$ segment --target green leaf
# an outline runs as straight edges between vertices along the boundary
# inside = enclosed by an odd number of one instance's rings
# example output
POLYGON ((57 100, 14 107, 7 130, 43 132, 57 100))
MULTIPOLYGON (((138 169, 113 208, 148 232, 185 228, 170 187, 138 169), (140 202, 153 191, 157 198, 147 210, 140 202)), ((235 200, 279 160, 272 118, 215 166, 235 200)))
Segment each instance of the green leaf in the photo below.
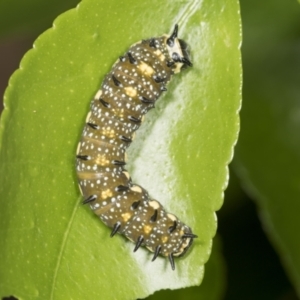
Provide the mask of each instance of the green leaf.
POLYGON ((214 300, 223 299, 222 297, 224 293, 225 287, 225 266, 221 252, 220 242, 217 236, 214 240, 214 246, 212 250, 211 256, 209 260, 205 266, 205 275, 203 281, 200 286, 196 286, 188 288, 177 290, 165 290, 159 291, 147 298, 146 300, 158 300, 162 299, 167 300, 186 300, 184 299, 193 300, 214 300))
POLYGON ((244 11, 244 44, 243 48, 244 68, 244 103, 242 113, 242 127, 241 136, 237 148, 235 166, 247 189, 257 202, 264 227, 278 252, 285 267, 300 296, 300 242, 299 235, 300 221, 299 217, 300 205, 299 199, 300 191, 300 172, 300 142, 299 133, 300 129, 299 116, 300 109, 299 96, 299 84, 300 80, 299 71, 300 66, 299 55, 299 28, 298 24, 300 16, 299 6, 296 1, 287 1, 283 5, 282 1, 256 1, 242 1, 242 11, 244 11))
POLYGON ((0 37, 7 36, 13 33, 36 32, 40 32, 45 29, 50 27, 54 18, 59 14, 66 10, 76 6, 78 2, 77 0, 66 0, 62 1, 58 0, 21 0, 23 1, 15 0, 2 0, 0 3, 0 37))
POLYGON ((85 0, 79 7, 64 14, 56 20, 53 27, 38 38, 32 50, 27 53, 21 63, 21 68, 12 77, 5 95, 5 108, 1 121, 0 173, 7 175, 0 178, 1 230, 4 242, 0 250, 0 296, 14 295, 23 299, 132 299, 146 296, 162 288, 178 288, 200 284, 205 264, 209 257, 216 228, 215 210, 221 208, 224 189, 227 183, 227 165, 231 159, 239 128, 238 113, 240 105, 240 20, 237 0, 211 5, 211 1, 179 3, 160 2, 134 1, 128 1, 122 6, 118 0, 103 4, 95 0, 85 0), (78 190, 74 164, 76 149, 90 102, 113 63, 133 42, 170 31, 176 22, 180 25, 180 35, 191 47, 194 67, 173 78, 168 93, 158 101, 157 107, 149 113, 129 152, 129 170, 134 181, 145 187, 153 197, 161 201, 169 212, 173 212, 189 225, 199 237, 188 255, 176 261, 176 272, 172 271, 166 259, 160 257, 153 263, 149 262, 152 256, 145 248, 132 254, 133 244, 120 236, 110 239, 108 230, 88 208, 80 205, 81 197, 78 190))

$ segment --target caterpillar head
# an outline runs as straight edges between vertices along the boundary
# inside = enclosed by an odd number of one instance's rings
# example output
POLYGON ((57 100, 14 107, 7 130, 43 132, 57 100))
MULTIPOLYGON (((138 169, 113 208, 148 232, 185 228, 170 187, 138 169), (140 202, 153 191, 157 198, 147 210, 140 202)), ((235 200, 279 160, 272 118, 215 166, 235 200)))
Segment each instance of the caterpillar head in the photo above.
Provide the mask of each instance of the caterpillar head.
POLYGON ((188 45, 182 40, 177 37, 178 33, 178 25, 176 24, 173 31, 171 35, 166 38, 166 46, 168 50, 170 56, 174 62, 176 66, 174 72, 177 73, 181 71, 181 69, 185 68, 189 66, 193 66, 190 60, 190 53, 188 47, 188 45))

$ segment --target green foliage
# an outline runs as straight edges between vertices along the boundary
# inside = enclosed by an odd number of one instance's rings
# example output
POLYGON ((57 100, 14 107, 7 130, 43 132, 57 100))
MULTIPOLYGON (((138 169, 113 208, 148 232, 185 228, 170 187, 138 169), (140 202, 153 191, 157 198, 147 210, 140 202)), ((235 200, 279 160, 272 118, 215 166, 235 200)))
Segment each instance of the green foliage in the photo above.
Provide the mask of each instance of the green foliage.
MULTIPOLYGON (((222 193, 227 183, 227 165, 230 161, 239 128, 238 115, 240 104, 240 31, 238 5, 234 0, 228 1, 226 6, 219 4, 211 5, 210 1, 180 3, 153 1, 150 6, 147 1, 128 1, 122 5, 119 1, 101 2, 94 0, 85 0, 79 7, 64 14, 55 20, 53 28, 42 34, 22 60, 20 68, 12 77, 5 95, 5 109, 1 118, 0 172, 5 175, 0 177, 1 232, 2 246, 0 250, 0 296, 14 295, 23 299, 133 299, 146 296, 159 289, 173 289, 200 284, 203 276, 204 266, 210 255, 213 237, 216 231, 215 211, 222 206, 222 193), (191 45, 194 67, 175 77, 169 87, 169 92, 158 102, 156 110, 149 113, 129 153, 130 170, 134 180, 147 188, 152 196, 160 200, 166 207, 187 222, 199 236, 191 252, 184 258, 177 260, 177 270, 173 272, 165 259, 160 258, 154 263, 150 262, 151 254, 144 249, 132 254, 133 245, 119 236, 110 240, 108 230, 92 213, 88 208, 81 206, 74 165, 76 148, 90 101, 113 63, 131 44, 143 38, 161 34, 170 30, 176 22, 181 26, 180 35, 191 45)), ((222 280, 210 294, 210 281, 206 285, 203 299, 215 299, 224 286, 222 280)), ((222 265, 216 253, 217 266, 207 269, 222 279, 222 265)), ((216 276, 208 276, 212 282, 216 276)))
POLYGON ((211 256, 209 260, 205 266, 205 275, 203 281, 200 286, 195 286, 188 288, 177 290, 169 291, 171 290, 163 290, 159 291, 147 298, 147 300, 186 300, 184 299, 193 300, 200 300, 198 299, 213 300, 221 299, 224 293, 225 287, 225 283, 224 272, 225 274, 224 266, 224 262, 220 252, 221 251, 219 239, 215 238, 211 256))
POLYGON ((300 296, 300 241, 299 237, 300 220, 299 216, 300 206, 300 121, 299 84, 300 80, 299 39, 299 30, 300 8, 296 1, 265 1, 241 1, 241 6, 243 15, 244 35, 243 57, 244 75, 243 107, 241 115, 242 123, 242 130, 237 148, 234 166, 248 192, 257 202, 264 228, 276 249, 300 296))

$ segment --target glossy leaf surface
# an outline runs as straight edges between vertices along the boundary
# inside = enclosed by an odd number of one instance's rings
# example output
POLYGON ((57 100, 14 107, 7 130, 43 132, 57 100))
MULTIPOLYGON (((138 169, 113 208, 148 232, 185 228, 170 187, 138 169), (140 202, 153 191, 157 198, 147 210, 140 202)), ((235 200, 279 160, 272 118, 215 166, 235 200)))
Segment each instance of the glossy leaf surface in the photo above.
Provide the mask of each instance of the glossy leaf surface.
POLYGON ((111 1, 105 5, 95 0, 85 0, 79 7, 60 16, 55 22, 53 27, 38 38, 33 49, 26 54, 18 71, 13 75, 5 95, 6 108, 1 118, 1 172, 0 197, 2 207, 0 223, 5 245, 0 249, 0 258, 3 263, 0 272, 0 292, 3 296, 12 294, 25 299, 88 299, 103 298, 130 299, 145 297, 158 289, 167 288, 174 289, 199 284, 202 280, 204 264, 209 258, 212 242, 216 229, 215 211, 221 207, 223 191, 227 183, 227 165, 231 159, 239 128, 238 113, 240 102, 241 71, 239 50, 240 42, 239 8, 236 1, 212 5, 210 1, 181 3, 153 2, 150 8, 148 1, 111 1), (174 213, 192 227, 199 237, 188 255, 176 261, 176 272, 172 271, 167 261, 161 257, 151 264, 152 254, 143 248, 133 255, 133 245, 120 236, 110 239, 108 230, 88 208, 82 206, 74 166, 75 154, 90 101, 99 87, 104 76, 118 57, 133 43, 142 39, 170 32, 176 22, 180 27, 180 35, 191 47, 193 67, 175 77, 168 87, 168 93, 160 99, 155 110, 149 113, 129 152, 129 167, 133 180, 147 189, 152 196, 162 202, 169 211, 174 213), (161 22, 153 22, 153 14, 161 22))

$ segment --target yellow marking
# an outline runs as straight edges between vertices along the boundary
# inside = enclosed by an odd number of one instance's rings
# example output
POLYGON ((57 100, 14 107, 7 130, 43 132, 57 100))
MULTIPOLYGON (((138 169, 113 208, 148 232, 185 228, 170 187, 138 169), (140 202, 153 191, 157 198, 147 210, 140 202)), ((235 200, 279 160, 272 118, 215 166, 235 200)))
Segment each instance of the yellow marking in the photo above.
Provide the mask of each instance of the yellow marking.
POLYGON ((137 92, 135 88, 131 87, 125 87, 124 89, 126 94, 130 97, 135 97, 137 94, 137 92))
POLYGON ((168 237, 166 236, 165 236, 161 238, 162 243, 166 243, 168 241, 168 237))
POLYGON ((99 90, 96 94, 94 98, 94 99, 99 100, 102 94, 102 90, 99 90))
POLYGON ((126 163, 128 160, 128 156, 126 152, 125 151, 124 160, 126 163))
POLYGON ((144 62, 142 60, 139 65, 138 64, 137 68, 140 69, 143 74, 150 77, 155 72, 153 68, 144 62))
POLYGON ((124 213, 122 214, 121 215, 122 219, 123 217, 124 222, 126 222, 131 218, 132 214, 130 213, 124 213))
POLYGON ((101 198, 104 199, 109 198, 107 197, 112 197, 112 195, 113 195, 111 190, 109 189, 106 190, 101 192, 101 198))
POLYGON ((176 68, 173 70, 175 74, 179 73, 180 72, 183 65, 183 63, 181 63, 177 62, 176 64, 175 62, 176 68))
POLYGON ((115 137, 115 130, 110 128, 111 127, 108 127, 103 129, 103 134, 108 137, 111 138, 115 137))
POLYGON ((127 171, 123 171, 123 174, 127 177, 125 178, 130 179, 130 175, 127 171))
POLYGON ((115 109, 114 108, 114 112, 118 117, 123 118, 124 116, 124 109, 119 109, 121 110, 115 109))
POLYGON ((186 247, 180 247, 179 251, 177 253, 173 253, 173 256, 177 257, 181 255, 185 248, 186 247))
POLYGON ((77 155, 78 155, 80 150, 81 144, 81 142, 79 142, 77 147, 76 154, 77 155))
POLYGON ((150 201, 149 200, 149 205, 154 209, 159 209, 160 205, 158 201, 154 200, 150 201))
POLYGON ((177 219, 177 217, 175 215, 171 214, 167 214, 168 218, 173 221, 176 221, 177 219))
POLYGON ((135 185, 130 188, 130 189, 135 192, 142 193, 142 191, 141 187, 140 187, 136 185, 135 185))
POLYGON ((136 137, 136 133, 134 131, 131 136, 131 138, 132 142, 135 138, 136 137))
POLYGON ((105 155, 98 154, 95 161, 97 165, 105 166, 109 164, 110 161, 107 159, 105 155))
POLYGON ((77 171, 77 175, 79 179, 83 180, 88 179, 98 179, 103 177, 102 173, 96 173, 93 171, 77 171))
POLYGON ((92 113, 90 110, 89 113, 88 113, 86 118, 86 122, 88 122, 92 113))
POLYGON ((173 253, 174 256, 180 256, 185 249, 189 244, 190 240, 190 238, 187 238, 185 242, 181 244, 181 246, 177 253, 173 253))
POLYGON ((152 231, 152 227, 148 225, 145 225, 144 228, 145 235, 146 233, 147 235, 152 231))
POLYGON ((165 55, 159 50, 157 50, 153 52, 155 53, 153 54, 158 55, 156 56, 160 59, 158 60, 164 61, 165 59, 165 55))

